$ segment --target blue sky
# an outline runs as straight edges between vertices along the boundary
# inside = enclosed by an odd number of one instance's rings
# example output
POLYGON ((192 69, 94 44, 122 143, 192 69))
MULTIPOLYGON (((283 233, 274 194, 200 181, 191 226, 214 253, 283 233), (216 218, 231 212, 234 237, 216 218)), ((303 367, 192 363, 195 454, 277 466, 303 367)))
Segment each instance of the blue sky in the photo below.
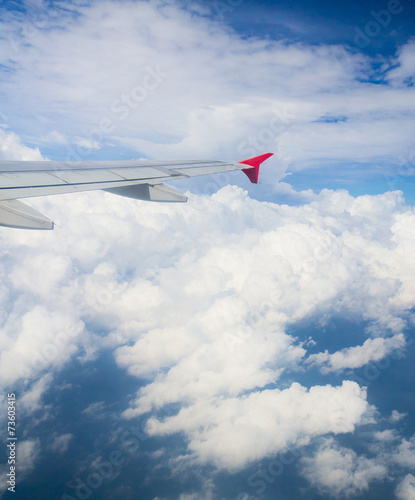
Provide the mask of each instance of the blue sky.
MULTIPOLYGON (((17 393, 19 435, 17 499, 42 499, 249 500, 260 499, 415 499, 414 368, 415 239, 414 150, 415 5, 411 0, 382 2, 254 2, 231 0, 212 2, 149 1, 34 1, 1 3, 0 68, 0 159, 9 160, 221 159, 237 161, 270 151, 275 154, 262 167, 258 186, 239 173, 224 174, 174 183, 191 198, 186 205, 152 204, 98 192, 33 199, 28 203, 58 223, 53 232, 0 230, 0 374, 4 420, 7 392, 17 393)), ((5 462, 0 474, 2 498, 13 498, 7 490, 5 462)))
POLYGON ((223 5, 223 12, 232 23, 233 27, 245 33, 252 29, 250 35, 263 34, 274 39, 288 38, 297 42, 318 44, 325 43, 348 45, 353 51, 362 51, 371 55, 394 55, 397 47, 407 42, 413 35, 413 17, 414 7, 411 0, 390 5, 396 14, 391 15, 390 21, 387 15, 383 13, 379 16, 380 11, 388 10, 388 1, 381 4, 376 1, 353 2, 340 4, 328 1, 307 1, 291 3, 263 1, 255 2, 255 6, 248 2, 240 2, 238 8, 227 10, 223 5), (360 39, 361 43, 356 45, 356 28, 362 30, 366 35, 365 28, 371 34, 379 31, 377 36, 368 36, 369 40, 360 39), (373 26, 366 28, 367 23, 376 19, 384 19, 384 25, 378 31, 373 26), (256 16, 250 15, 254 7, 256 16), (375 11, 375 17, 370 13, 375 11))

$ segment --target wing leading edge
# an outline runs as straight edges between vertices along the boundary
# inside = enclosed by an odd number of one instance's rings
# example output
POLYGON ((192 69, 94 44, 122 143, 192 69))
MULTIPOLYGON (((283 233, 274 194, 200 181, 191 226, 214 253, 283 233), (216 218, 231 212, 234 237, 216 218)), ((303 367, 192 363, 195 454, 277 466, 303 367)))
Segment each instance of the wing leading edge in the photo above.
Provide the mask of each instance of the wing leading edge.
POLYGON ((91 190, 104 190, 111 193, 142 200, 162 202, 186 202, 187 198, 179 192, 162 183, 166 181, 237 170, 242 170, 248 177, 252 183, 257 183, 260 164, 273 154, 267 153, 241 162, 199 161, 110 161, 98 162, 94 161, 76 162, 28 161, 0 161, 0 225, 28 229, 53 229, 54 223, 32 208, 16 199, 91 190))

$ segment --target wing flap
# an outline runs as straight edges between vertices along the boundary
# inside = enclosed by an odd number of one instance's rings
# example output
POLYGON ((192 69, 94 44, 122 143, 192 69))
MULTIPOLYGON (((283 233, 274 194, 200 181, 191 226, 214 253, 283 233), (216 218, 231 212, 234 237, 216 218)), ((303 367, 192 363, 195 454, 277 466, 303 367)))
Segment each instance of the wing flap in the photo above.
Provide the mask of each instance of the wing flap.
MULTIPOLYGON (((0 187, 0 200, 9 200, 19 198, 25 198, 41 196, 46 196, 56 194, 62 194, 95 190, 103 190, 115 187, 122 187, 148 183, 148 179, 132 180, 125 180, 121 179, 117 181, 101 182, 99 181, 83 183, 49 185, 41 186, 23 186, 11 188, 4 188, 0 187)), ((156 182, 158 183, 164 181, 171 180, 171 176, 167 176, 159 179, 151 179, 152 183, 156 182)))
POLYGON ((160 202, 187 202, 187 197, 170 187, 163 184, 149 185, 151 184, 141 184, 137 185, 106 189, 105 191, 122 196, 140 200, 160 202))
POLYGON ((9 200, 5 201, 0 201, 0 225, 9 227, 25 229, 37 229, 52 230, 54 227, 54 223, 42 214, 31 207, 17 200, 9 200))

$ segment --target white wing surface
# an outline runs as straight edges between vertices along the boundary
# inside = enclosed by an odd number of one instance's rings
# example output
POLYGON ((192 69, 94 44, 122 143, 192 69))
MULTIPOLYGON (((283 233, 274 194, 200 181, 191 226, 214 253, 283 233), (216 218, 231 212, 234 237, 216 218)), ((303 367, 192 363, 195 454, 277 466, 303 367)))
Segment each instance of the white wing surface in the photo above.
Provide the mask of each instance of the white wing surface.
POLYGON ((162 182, 235 170, 243 170, 251 181, 257 183, 258 177, 259 165, 272 154, 267 154, 236 163, 207 160, 195 161, 189 160, 179 161, 101 161, 64 162, 44 161, 0 161, 0 225, 32 229, 53 229, 53 222, 21 202, 17 202, 16 199, 31 197, 102 189, 120 195, 143 200, 163 202, 186 202, 187 198, 162 182))

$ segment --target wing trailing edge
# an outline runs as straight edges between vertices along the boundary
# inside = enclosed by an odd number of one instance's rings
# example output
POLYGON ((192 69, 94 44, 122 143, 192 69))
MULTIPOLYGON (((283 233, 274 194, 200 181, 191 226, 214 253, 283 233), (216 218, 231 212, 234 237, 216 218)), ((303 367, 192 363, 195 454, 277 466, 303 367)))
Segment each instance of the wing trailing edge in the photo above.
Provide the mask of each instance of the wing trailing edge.
POLYGON ((49 219, 31 207, 17 200, 4 200, 0 202, 0 225, 8 227, 26 229, 35 229, 52 230, 54 227, 54 223, 49 219))
POLYGON ((105 189, 104 191, 122 196, 146 201, 161 202, 187 202, 187 197, 170 187, 163 184, 157 184, 153 185, 149 184, 139 184, 135 185, 105 189))

